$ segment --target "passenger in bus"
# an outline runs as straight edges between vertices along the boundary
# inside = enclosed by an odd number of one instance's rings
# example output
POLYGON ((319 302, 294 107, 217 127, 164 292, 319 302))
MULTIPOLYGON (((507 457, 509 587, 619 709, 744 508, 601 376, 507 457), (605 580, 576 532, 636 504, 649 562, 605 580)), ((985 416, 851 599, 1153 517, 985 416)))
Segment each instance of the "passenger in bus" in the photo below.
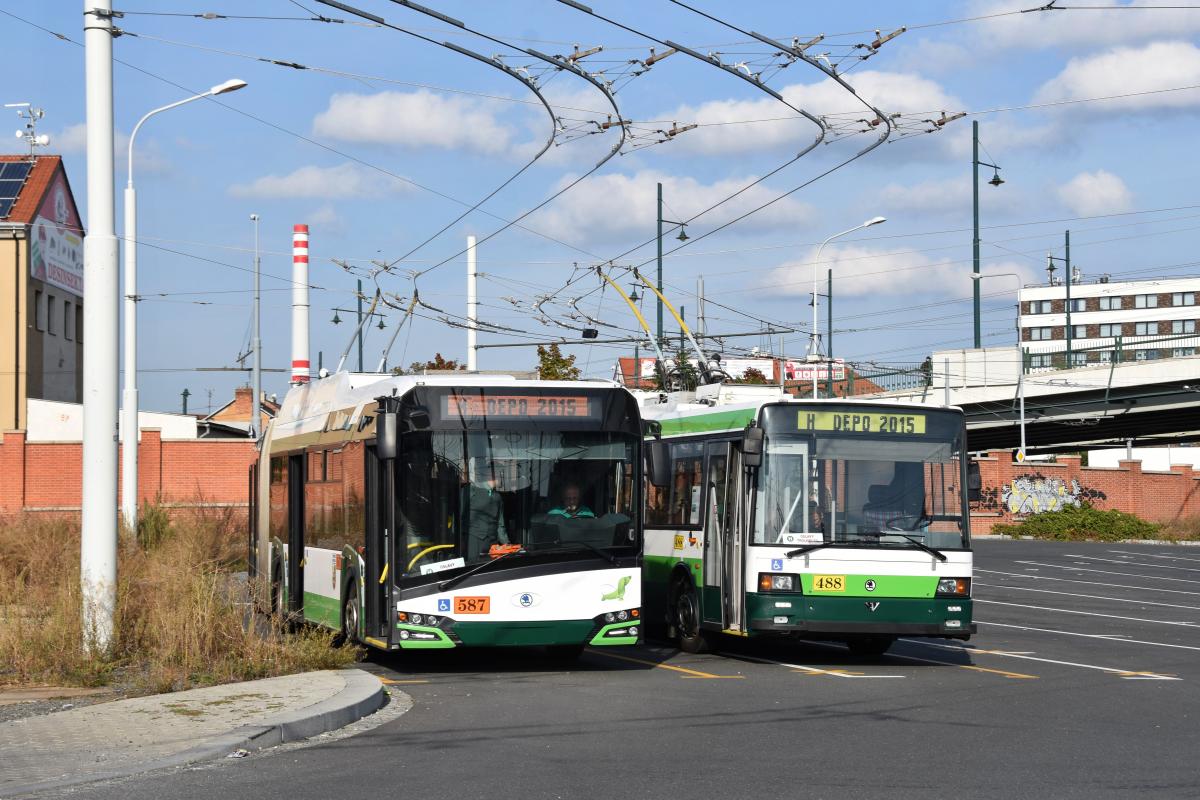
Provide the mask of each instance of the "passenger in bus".
POLYGON ((581 505, 581 490, 577 483, 568 483, 564 488, 561 504, 547 512, 549 517, 558 516, 570 519, 577 518, 593 518, 597 516, 588 507, 581 505))
POLYGON ((472 479, 464 488, 464 501, 467 553, 467 563, 483 558, 493 544, 508 544, 509 540, 504 521, 504 505, 494 463, 488 462, 484 464, 478 464, 472 475, 472 479))

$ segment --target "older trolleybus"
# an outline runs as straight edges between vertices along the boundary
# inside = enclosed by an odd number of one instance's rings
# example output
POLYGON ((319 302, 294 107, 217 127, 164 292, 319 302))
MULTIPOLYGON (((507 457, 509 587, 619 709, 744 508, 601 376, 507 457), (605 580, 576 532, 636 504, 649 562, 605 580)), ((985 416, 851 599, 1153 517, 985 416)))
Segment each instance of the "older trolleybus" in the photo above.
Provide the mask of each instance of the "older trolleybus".
POLYGON ((975 631, 970 590, 972 571, 966 486, 969 472, 963 415, 959 409, 833 400, 797 401, 773 387, 713 386, 684 403, 667 397, 647 400, 642 415, 661 424, 661 440, 649 442, 644 576, 647 619, 664 621, 683 649, 697 652, 713 634, 843 640, 857 655, 881 655, 901 634, 966 639, 975 631))
POLYGON ((633 645, 641 639, 641 423, 636 398, 615 383, 520 381, 508 376, 400 377, 340 373, 291 389, 266 435, 252 480, 255 498, 252 560, 259 574, 270 579, 274 608, 295 618, 340 630, 347 638, 385 649, 502 645, 545 645, 564 657, 578 654, 585 645, 633 645))

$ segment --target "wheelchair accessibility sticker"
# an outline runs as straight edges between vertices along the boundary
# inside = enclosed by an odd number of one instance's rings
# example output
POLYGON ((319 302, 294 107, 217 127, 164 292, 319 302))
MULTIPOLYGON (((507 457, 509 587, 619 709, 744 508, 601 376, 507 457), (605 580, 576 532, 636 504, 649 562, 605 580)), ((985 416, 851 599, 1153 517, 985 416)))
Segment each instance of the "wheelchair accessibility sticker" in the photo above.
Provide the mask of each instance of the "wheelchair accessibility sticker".
POLYGON ((449 598, 438 598, 438 611, 442 613, 446 613, 450 612, 451 608, 451 602, 449 598))

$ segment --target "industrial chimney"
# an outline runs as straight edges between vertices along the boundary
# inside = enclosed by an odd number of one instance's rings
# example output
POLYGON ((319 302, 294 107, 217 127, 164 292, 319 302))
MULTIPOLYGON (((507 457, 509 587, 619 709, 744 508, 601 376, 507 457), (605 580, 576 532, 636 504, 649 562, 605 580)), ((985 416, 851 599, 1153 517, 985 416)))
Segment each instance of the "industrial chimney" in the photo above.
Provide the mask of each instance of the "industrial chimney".
POLYGON ((307 383, 310 379, 309 342, 309 291, 308 266, 309 232, 307 224, 296 224, 293 228, 293 265, 292 278, 293 282, 292 305, 292 341, 291 384, 298 385, 307 383))

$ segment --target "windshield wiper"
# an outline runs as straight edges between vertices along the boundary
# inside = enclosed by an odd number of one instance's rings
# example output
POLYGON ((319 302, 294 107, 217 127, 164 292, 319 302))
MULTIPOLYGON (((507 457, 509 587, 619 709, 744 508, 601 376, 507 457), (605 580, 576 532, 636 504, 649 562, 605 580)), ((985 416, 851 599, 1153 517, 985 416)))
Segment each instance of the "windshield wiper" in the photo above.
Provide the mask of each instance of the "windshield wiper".
POLYGON ((887 531, 881 535, 898 536, 906 540, 916 547, 931 554, 941 561, 947 561, 946 555, 940 551, 927 545, 920 541, 903 533, 887 531))
POLYGON ((526 550, 522 548, 517 550, 503 554, 489 561, 486 561, 467 571, 437 584, 438 591, 444 591, 460 583, 467 578, 484 570, 512 556, 526 554, 526 550))
POLYGON ((533 552, 538 553, 573 552, 583 548, 614 565, 618 563, 616 557, 586 542, 572 542, 544 549, 538 548, 533 552))
POLYGON ((790 558, 819 549, 829 547, 853 547, 858 546, 858 543, 847 540, 831 540, 800 547, 785 553, 785 557, 790 558))

